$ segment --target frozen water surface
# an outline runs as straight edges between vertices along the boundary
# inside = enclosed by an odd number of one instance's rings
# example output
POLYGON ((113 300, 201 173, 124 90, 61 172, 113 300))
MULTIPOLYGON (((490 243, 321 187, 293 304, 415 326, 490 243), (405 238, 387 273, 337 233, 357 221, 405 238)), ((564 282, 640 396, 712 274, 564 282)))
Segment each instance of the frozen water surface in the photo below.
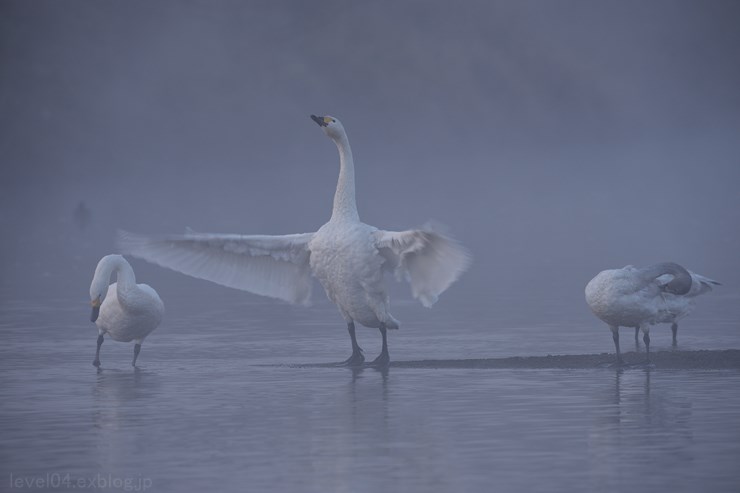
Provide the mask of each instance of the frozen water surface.
MULTIPOLYGON (((30 490, 200 492, 516 492, 740 492, 740 192, 740 1, 494 1, 452 2, 247 1, 67 2, 0 0, 0 492, 30 490), (436 219, 472 252, 475 263, 430 311, 408 302, 409 287, 390 282, 393 313, 403 328, 389 334, 391 366, 386 373, 328 366, 349 356, 351 346, 343 322, 316 285, 313 309, 290 308, 132 260, 137 279, 156 288, 167 306, 164 323, 144 343, 137 372, 130 367, 133 345, 104 342, 101 373, 92 366, 97 336, 89 319, 88 288, 97 260, 114 250, 116 228, 148 234, 179 233, 187 227, 212 233, 283 234, 316 231, 329 217, 338 171, 337 151, 308 117, 311 113, 336 115, 345 123, 357 161, 357 195, 362 219, 385 230, 402 231, 436 219), (621 371, 609 367, 614 351, 609 329, 589 313, 582 291, 589 279, 604 269, 673 261, 724 284, 698 300, 696 311, 681 323, 675 351, 668 325, 651 331, 655 368, 639 367, 645 353, 629 329, 622 332, 622 347, 631 366, 621 371)), ((368 361, 380 352, 379 332, 357 328, 368 361)))
MULTIPOLYGON (((280 304, 239 302, 238 292, 232 299, 212 299, 210 304, 173 302, 165 322, 144 344, 137 371, 129 367, 133 346, 106 340, 101 355, 103 370, 92 367, 96 336, 83 301, 59 299, 37 303, 3 299, 0 398, 1 413, 0 490, 73 490, 74 481, 86 481, 87 490, 214 491, 300 491, 304 492, 451 491, 736 491, 740 482, 740 373, 737 352, 723 353, 717 350, 737 347, 736 325, 705 308, 679 330, 679 352, 671 353, 669 328, 653 329, 656 367, 608 368, 612 349, 609 330, 586 317, 522 326, 517 319, 487 319, 473 309, 425 311, 400 302, 394 311, 406 325, 389 338, 394 365, 385 372, 326 366, 349 355, 349 338, 333 307, 323 303, 306 310, 280 304), (549 368, 536 368, 549 355, 592 355, 594 366, 576 369, 554 357, 549 368), (660 355, 705 355, 705 362, 661 367, 660 355), (463 363, 477 358, 502 362, 498 368, 480 368, 463 363)), ((381 344, 376 330, 361 330, 358 337, 370 360, 381 344)), ((635 350, 632 331, 623 332, 624 348, 635 350)))

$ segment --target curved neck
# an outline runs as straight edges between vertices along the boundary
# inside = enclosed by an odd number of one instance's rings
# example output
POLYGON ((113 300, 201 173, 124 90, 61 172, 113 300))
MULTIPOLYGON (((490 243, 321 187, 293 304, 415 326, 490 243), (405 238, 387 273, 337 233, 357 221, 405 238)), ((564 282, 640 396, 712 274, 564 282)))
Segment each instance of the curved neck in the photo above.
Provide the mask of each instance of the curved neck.
POLYGON ((130 289, 136 287, 136 281, 134 271, 128 262, 123 257, 117 256, 112 264, 113 264, 113 269, 111 270, 117 274, 117 281, 119 288, 130 289))
MULTIPOLYGON (((134 290, 138 289, 136 283, 135 275, 133 270, 129 263, 120 255, 108 255, 99 265, 95 277, 97 281, 106 286, 110 283, 111 275, 116 273, 117 291, 117 295, 120 303, 125 304, 126 296, 134 290)), ((100 292, 105 293, 101 286, 100 292)))
POLYGON ((663 275, 668 274, 673 275, 673 279, 662 287, 664 290, 672 294, 681 295, 688 293, 691 288, 692 280, 690 273, 684 268, 678 264, 671 262, 664 262, 651 265, 640 270, 645 279, 651 281, 663 275))
POLYGON ((355 179, 353 158, 351 149, 346 135, 343 135, 334 141, 337 146, 340 157, 340 169, 338 181, 333 204, 332 219, 350 219, 359 220, 359 215, 357 210, 355 194, 355 179))

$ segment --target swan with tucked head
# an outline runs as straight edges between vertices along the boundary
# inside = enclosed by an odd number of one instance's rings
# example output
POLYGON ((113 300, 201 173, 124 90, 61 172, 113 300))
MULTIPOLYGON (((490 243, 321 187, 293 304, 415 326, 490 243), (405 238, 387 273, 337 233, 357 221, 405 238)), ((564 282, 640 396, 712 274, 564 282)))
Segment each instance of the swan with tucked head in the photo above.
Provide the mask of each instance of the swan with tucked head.
POLYGON ((589 282, 585 289, 586 301, 595 315, 610 326, 616 351, 617 363, 622 364, 618 330, 620 326, 636 328, 636 336, 641 329, 646 347, 647 359, 649 363, 650 327, 658 323, 672 323, 675 344, 677 326, 676 321, 689 313, 694 305, 693 297, 711 290, 711 286, 719 283, 705 277, 692 273, 680 265, 672 262, 664 262, 641 268, 630 266, 602 271, 589 282))
POLYGON ((360 221, 355 198, 355 178, 353 157, 346 131, 336 117, 311 115, 312 120, 318 124, 337 147, 339 154, 339 174, 330 220, 316 232, 281 236, 192 233, 160 237, 149 237, 120 231, 118 244, 123 251, 165 267, 231 287, 300 304, 308 303, 311 292, 311 274, 319 280, 330 300, 336 304, 347 325, 353 352, 344 364, 355 367, 365 361, 356 339, 355 323, 379 330, 382 336, 382 351, 372 364, 385 367, 390 361, 387 343, 387 329, 398 329, 400 323, 390 314, 389 299, 383 282, 384 272, 389 271, 410 283, 412 295, 429 308, 437 299, 468 267, 470 259, 468 252, 455 241, 429 227, 398 232, 380 230, 360 221))
POLYGON ((98 262, 90 288, 90 296, 92 308, 91 321, 97 325, 98 329, 97 349, 93 365, 100 367, 100 349, 106 335, 119 342, 135 341, 132 366, 135 366, 143 341, 160 323, 164 313, 164 305, 156 291, 146 284, 137 284, 133 270, 128 262, 120 255, 107 255, 98 262), (116 282, 109 284, 112 274, 116 274, 116 282))

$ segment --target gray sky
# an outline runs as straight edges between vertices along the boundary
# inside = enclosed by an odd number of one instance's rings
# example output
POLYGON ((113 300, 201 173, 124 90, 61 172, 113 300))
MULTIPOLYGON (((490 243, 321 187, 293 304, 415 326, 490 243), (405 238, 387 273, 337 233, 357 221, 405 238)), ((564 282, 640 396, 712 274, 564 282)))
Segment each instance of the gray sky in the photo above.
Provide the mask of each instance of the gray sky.
MULTIPOLYGON (((740 3, 733 1, 471 1, 467 2, 227 1, 2 1, 0 8, 0 225, 6 233, 0 242, 3 293, 72 283, 84 296, 97 259, 112 251, 115 228, 149 233, 182 231, 187 225, 199 231, 278 234, 313 231, 328 219, 338 170, 337 150, 307 115, 328 113, 343 120, 355 153, 361 219, 382 229, 405 229, 435 218, 472 250, 476 264, 446 296, 454 303, 474 293, 483 297, 503 290, 569 293, 581 311, 583 285, 601 269, 671 260, 725 283, 723 295, 739 297, 740 270, 740 3), (93 225, 80 233, 71 215, 81 199, 92 209, 93 225)), ((137 262, 138 276, 153 284, 171 274, 137 262)))

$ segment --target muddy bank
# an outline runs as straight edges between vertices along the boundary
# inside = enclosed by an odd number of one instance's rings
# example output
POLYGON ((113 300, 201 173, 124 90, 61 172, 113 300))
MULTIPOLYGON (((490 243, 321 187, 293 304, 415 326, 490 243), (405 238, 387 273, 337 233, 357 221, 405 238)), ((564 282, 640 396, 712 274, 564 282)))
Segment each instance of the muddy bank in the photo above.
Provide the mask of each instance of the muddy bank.
MULTIPOLYGON (((615 368, 615 355, 611 353, 575 355, 559 355, 474 359, 395 361, 390 362, 390 368, 449 369, 574 369, 615 368)), ((732 349, 728 350, 668 351, 651 352, 651 367, 658 369, 718 370, 723 369, 740 369, 740 350, 732 349)), ((624 367, 645 366, 645 352, 623 352, 624 367)), ((297 368, 318 367, 338 367, 338 363, 325 364, 289 365, 297 368)))

